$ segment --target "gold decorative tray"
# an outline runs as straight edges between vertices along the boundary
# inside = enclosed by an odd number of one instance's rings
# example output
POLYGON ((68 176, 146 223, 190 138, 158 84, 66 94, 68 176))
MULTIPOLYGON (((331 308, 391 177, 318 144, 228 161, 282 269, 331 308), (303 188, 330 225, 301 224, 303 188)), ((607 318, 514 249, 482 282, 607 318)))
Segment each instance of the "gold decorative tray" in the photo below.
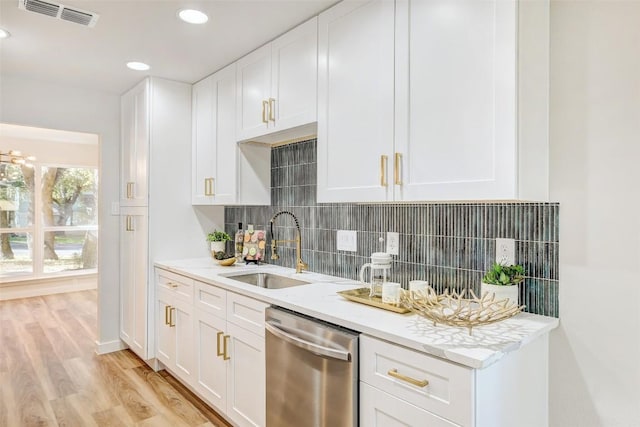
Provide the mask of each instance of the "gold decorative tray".
POLYGON ((399 304, 395 304, 383 303, 380 296, 369 296, 370 290, 368 287, 336 292, 340 295, 348 300, 395 312, 403 314, 411 312, 410 310, 399 304))
POLYGON ((401 302, 404 307, 432 322, 434 326, 438 324, 467 328, 470 336, 473 327, 495 323, 512 317, 524 310, 525 306, 507 299, 497 299, 494 294, 485 293, 480 297, 476 296, 473 290, 469 290, 470 299, 466 297, 467 289, 460 292, 445 290, 444 294, 439 294, 428 285, 424 292, 409 293, 407 292, 401 293, 401 302))

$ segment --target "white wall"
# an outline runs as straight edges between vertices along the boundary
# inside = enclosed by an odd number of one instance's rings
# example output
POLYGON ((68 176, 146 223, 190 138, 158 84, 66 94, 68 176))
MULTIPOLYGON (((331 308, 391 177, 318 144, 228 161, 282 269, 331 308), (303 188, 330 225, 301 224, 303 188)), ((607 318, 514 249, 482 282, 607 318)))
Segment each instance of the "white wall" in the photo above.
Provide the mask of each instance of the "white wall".
POLYGON ((100 200, 99 284, 98 343, 119 342, 119 306, 118 217, 109 215, 111 201, 118 201, 119 175, 119 116, 120 112, 119 95, 70 87, 63 87, 45 82, 26 79, 15 76, 0 75, 0 122, 23 125, 82 132, 94 133, 100 135, 100 200))
POLYGON ((551 335, 550 398, 550 425, 559 427, 622 426, 640 426, 640 290, 638 277, 640 264, 640 2, 636 1, 551 1, 550 197, 560 202, 560 328, 551 335))

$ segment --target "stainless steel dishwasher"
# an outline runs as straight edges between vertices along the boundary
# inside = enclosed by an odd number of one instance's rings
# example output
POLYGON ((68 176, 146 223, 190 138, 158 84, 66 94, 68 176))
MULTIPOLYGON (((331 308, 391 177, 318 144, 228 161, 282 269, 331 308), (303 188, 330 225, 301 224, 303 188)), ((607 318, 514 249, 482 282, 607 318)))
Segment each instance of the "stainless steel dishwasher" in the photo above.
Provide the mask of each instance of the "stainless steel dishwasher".
POLYGON ((358 334, 354 332, 282 309, 271 307, 266 309, 266 427, 357 427, 358 421, 358 334))

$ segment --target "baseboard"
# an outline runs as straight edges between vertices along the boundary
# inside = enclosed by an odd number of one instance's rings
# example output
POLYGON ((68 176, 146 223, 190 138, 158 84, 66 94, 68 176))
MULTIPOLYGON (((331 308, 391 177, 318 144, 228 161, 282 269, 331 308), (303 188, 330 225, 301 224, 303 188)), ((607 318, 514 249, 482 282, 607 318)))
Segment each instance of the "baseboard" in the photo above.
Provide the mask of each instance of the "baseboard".
POLYGON ((127 349, 128 347, 124 342, 118 339, 119 340, 115 340, 107 342, 103 342, 103 343, 96 341, 96 354, 100 355, 127 349))
POLYGON ((0 286, 0 301, 62 293, 86 290, 97 289, 97 274, 90 274, 90 275, 35 279, 26 281, 17 281, 5 283, 0 286))

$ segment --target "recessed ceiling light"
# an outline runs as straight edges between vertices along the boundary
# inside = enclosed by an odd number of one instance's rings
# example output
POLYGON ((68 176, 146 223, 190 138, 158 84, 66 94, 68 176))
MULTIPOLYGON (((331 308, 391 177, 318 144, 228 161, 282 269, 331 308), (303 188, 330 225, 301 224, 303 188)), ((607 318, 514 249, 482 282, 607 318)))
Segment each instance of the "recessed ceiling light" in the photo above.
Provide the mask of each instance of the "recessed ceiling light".
POLYGON ((10 33, 8 31, 1 28, 0 29, 0 39, 10 38, 10 33))
POLYGON ((150 66, 146 64, 145 63, 132 61, 127 63, 127 67, 133 70, 140 71, 145 71, 150 69, 150 66))
POLYGON ((209 18, 206 14, 200 11, 193 9, 183 9, 178 12, 179 18, 188 23, 195 24, 202 24, 207 22, 209 18))

